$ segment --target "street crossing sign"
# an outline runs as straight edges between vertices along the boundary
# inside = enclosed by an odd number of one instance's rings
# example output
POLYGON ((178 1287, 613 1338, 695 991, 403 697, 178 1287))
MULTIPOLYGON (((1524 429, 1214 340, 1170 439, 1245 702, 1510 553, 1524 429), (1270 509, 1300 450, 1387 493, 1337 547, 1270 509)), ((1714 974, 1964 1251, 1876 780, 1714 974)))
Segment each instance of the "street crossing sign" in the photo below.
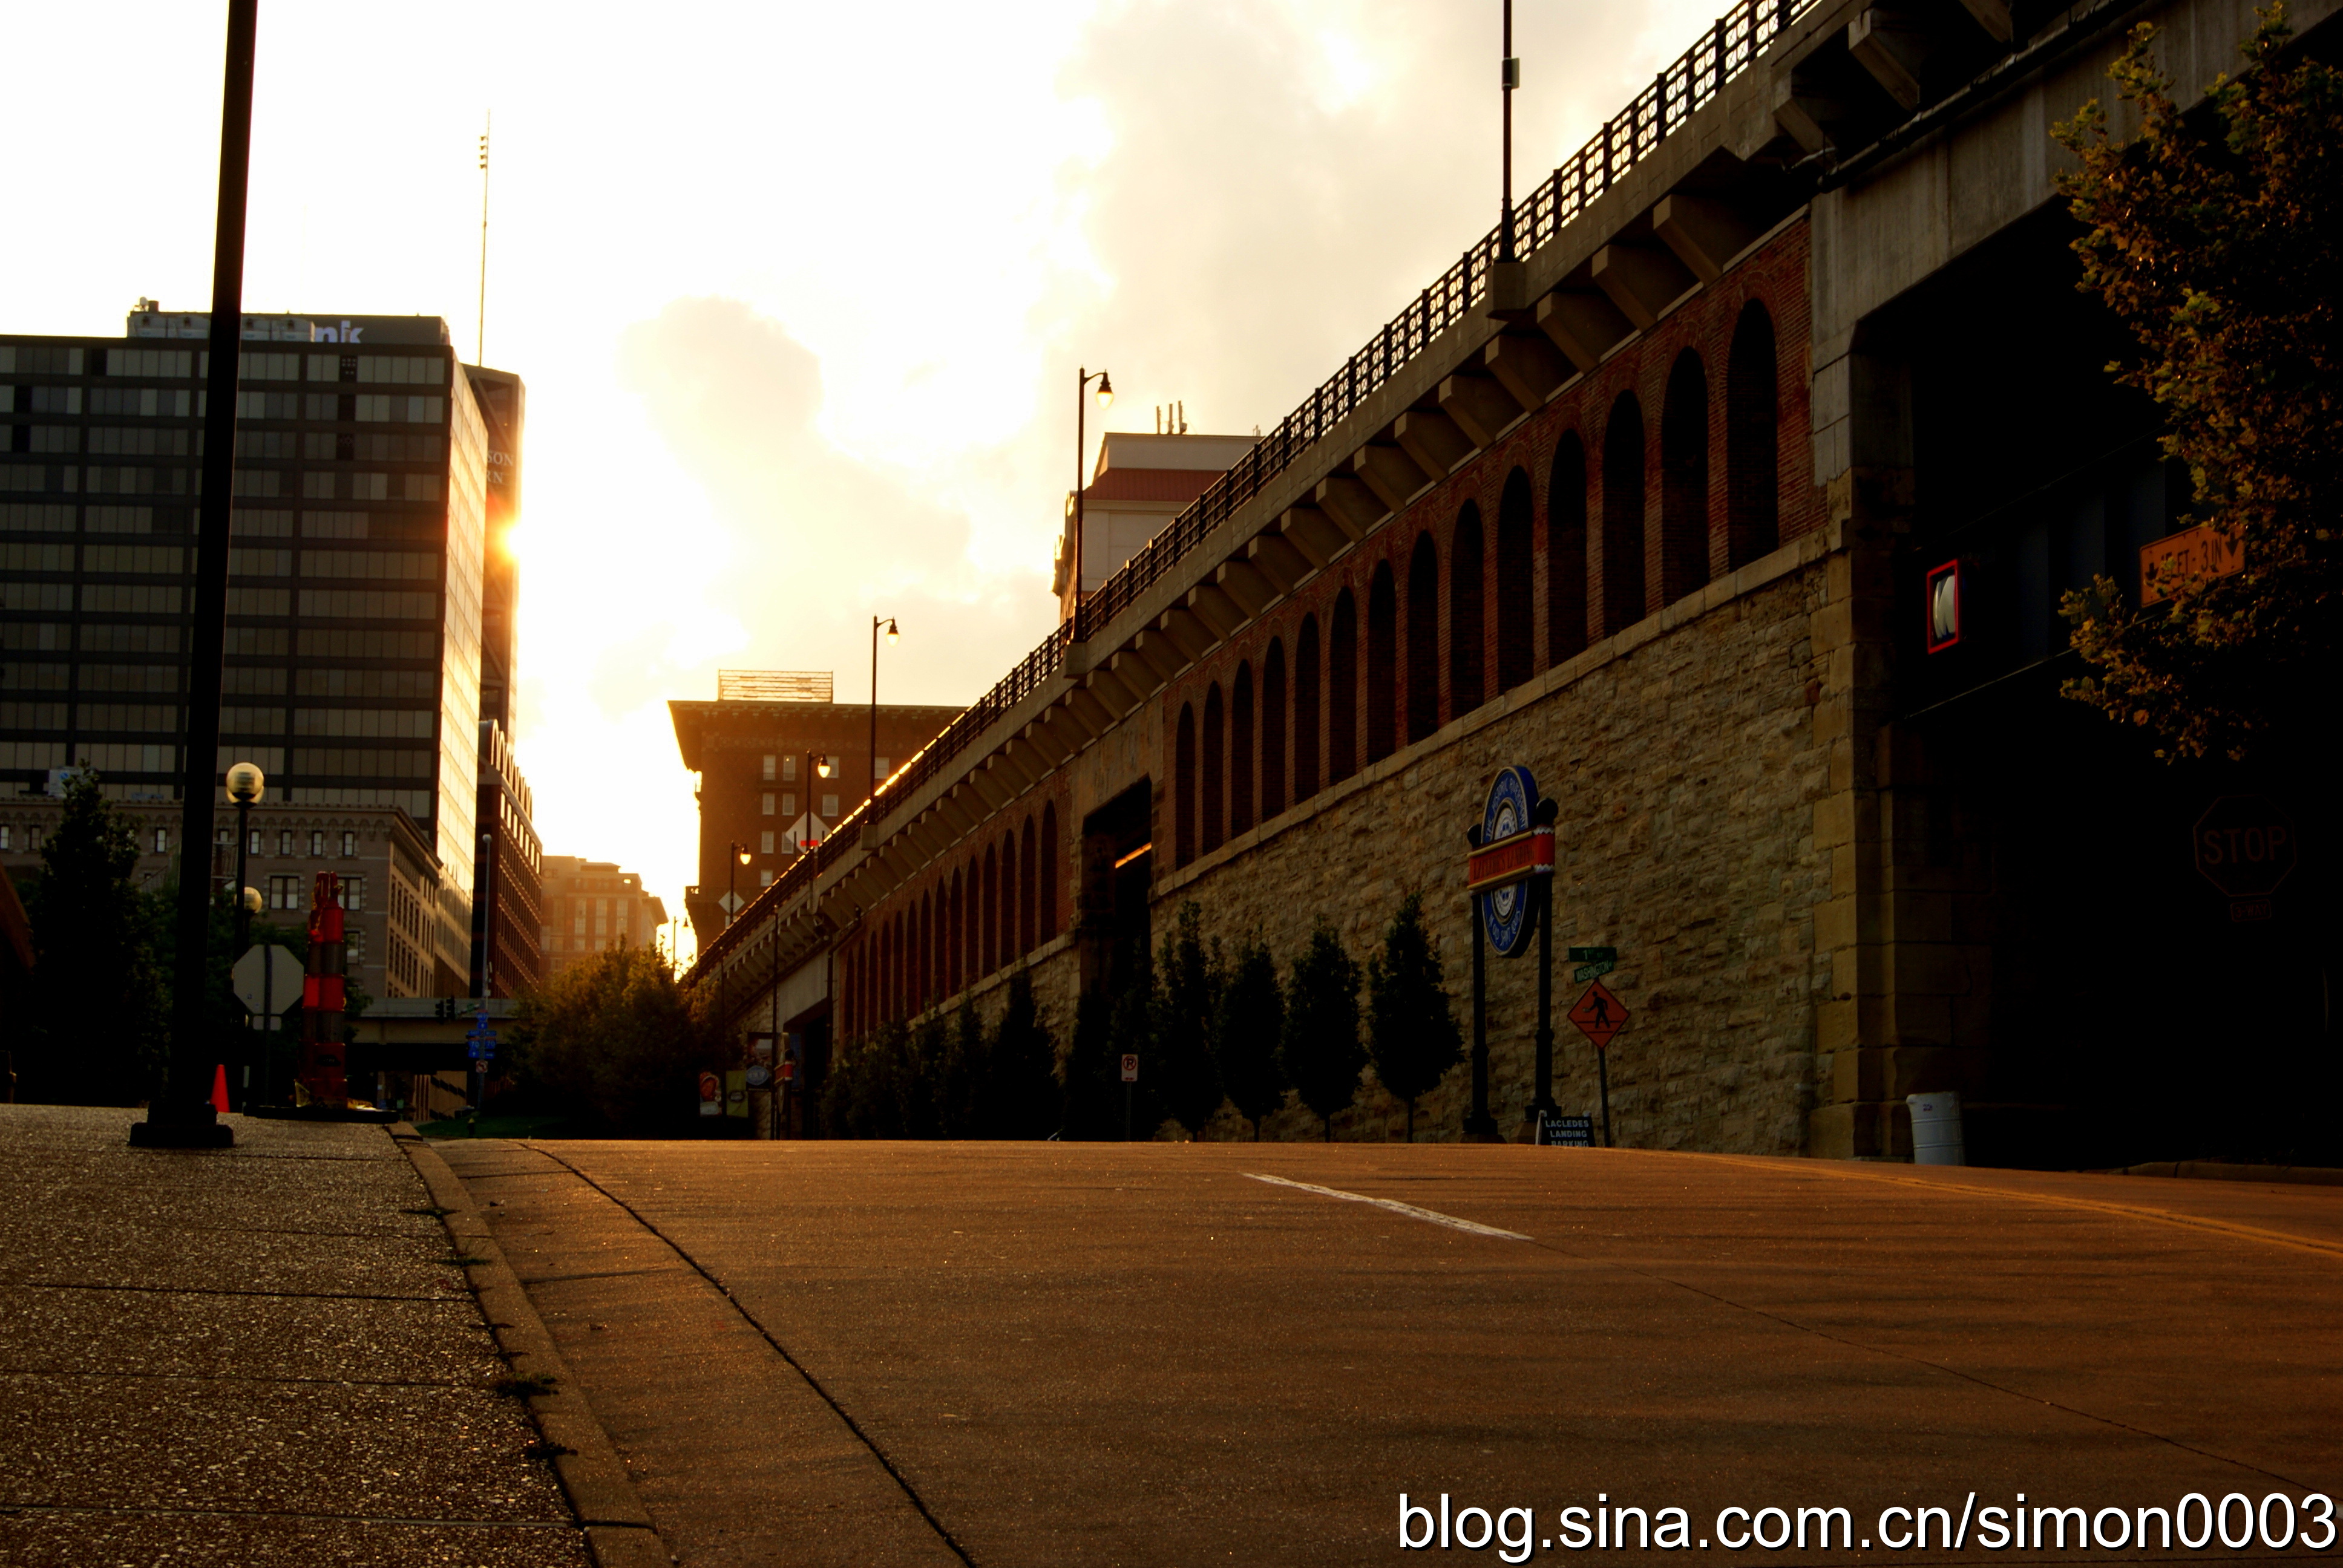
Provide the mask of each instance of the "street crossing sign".
POLYGON ((1593 983, 1566 1016, 1600 1050, 1605 1047, 1628 1020, 1628 1010, 1599 980, 1593 983))

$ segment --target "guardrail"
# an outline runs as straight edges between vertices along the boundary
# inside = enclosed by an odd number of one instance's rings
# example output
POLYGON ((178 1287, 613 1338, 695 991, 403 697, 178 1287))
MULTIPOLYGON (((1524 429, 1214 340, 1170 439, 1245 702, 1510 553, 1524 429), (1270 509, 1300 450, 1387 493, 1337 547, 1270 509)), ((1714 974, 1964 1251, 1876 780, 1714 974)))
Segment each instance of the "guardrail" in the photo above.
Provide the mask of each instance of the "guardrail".
MULTIPOLYGON (((1102 630, 1218 527, 1251 500, 1486 296, 1489 269, 1503 254, 1500 227, 1492 228, 1302 403, 1114 573, 1023 660, 835 828, 812 857, 801 857, 768 893, 790 886, 800 869, 817 876, 858 844, 865 823, 932 779, 996 720, 1061 668, 1067 648, 1102 630)), ((1767 43, 1822 0, 1739 0, 1701 38, 1512 211, 1512 255, 1525 257, 1549 240, 1753 65, 1767 43)))

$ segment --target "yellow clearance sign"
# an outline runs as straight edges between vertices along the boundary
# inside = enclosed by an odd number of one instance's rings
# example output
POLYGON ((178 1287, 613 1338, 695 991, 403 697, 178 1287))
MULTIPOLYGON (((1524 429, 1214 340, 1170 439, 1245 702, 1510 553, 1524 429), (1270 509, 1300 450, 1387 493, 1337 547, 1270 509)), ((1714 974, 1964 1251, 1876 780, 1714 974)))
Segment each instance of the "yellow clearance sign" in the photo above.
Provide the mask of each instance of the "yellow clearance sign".
POLYGON ((2166 589, 2236 573, 2244 566, 2243 540, 2234 540, 2208 525, 2199 525, 2140 547, 2139 556, 2142 605, 2158 602, 2167 597, 2166 589))

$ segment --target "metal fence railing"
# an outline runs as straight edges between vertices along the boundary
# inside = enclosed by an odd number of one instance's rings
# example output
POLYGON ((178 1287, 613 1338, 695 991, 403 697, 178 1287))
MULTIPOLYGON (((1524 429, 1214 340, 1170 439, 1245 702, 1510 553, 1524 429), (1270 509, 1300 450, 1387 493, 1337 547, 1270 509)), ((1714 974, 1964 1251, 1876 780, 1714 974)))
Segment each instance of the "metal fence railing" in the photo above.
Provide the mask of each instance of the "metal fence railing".
MULTIPOLYGON (((833 829, 813 856, 802 857, 757 902, 779 895, 802 875, 817 877, 859 843, 863 825, 931 779, 994 722, 1061 668, 1067 648, 1104 629, 1206 537, 1263 489, 1485 297, 1490 266, 1503 255, 1499 230, 1493 227, 1330 377, 1077 608, 1077 612, 833 829)), ((1753 65, 1768 42, 1822 0, 1738 0, 1703 36, 1512 210, 1513 254, 1524 258, 1546 243, 1753 65)))

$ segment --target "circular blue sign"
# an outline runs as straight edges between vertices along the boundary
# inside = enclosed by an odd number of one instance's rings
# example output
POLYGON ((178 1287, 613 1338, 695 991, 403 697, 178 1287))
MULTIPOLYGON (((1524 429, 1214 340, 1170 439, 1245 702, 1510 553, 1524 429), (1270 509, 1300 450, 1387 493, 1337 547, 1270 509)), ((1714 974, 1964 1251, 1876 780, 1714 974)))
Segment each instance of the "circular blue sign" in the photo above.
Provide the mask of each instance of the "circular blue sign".
MULTIPOLYGON (((1493 782, 1484 808, 1481 841, 1483 847, 1529 830, 1538 794, 1534 779, 1525 766, 1514 765, 1501 769, 1493 782)), ((1511 956, 1522 949, 1533 928, 1530 916, 1533 887, 1524 879, 1478 896, 1484 930, 1499 956, 1511 956)))

